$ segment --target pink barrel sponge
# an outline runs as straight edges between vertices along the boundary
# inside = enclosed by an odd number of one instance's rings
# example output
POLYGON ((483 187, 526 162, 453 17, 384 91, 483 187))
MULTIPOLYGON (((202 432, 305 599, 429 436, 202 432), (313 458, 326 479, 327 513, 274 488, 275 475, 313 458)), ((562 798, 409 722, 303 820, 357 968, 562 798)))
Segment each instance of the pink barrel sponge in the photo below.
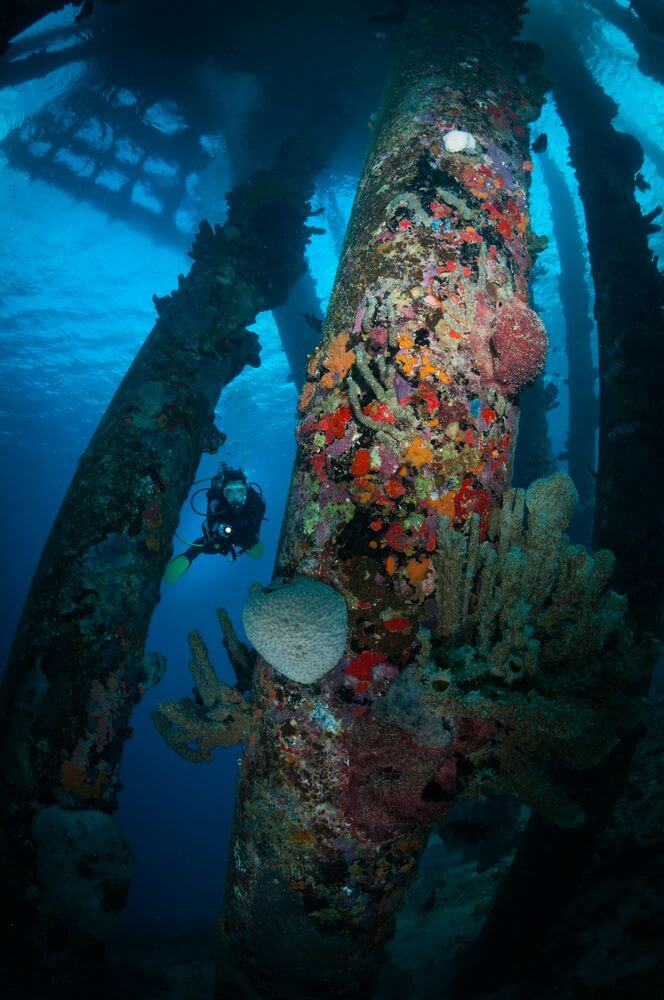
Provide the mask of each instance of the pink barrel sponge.
POLYGON ((514 298, 500 308, 491 324, 490 333, 490 344, 493 361, 493 378, 499 389, 507 395, 516 395, 537 377, 543 368, 548 347, 548 340, 544 326, 536 313, 522 300, 514 298))

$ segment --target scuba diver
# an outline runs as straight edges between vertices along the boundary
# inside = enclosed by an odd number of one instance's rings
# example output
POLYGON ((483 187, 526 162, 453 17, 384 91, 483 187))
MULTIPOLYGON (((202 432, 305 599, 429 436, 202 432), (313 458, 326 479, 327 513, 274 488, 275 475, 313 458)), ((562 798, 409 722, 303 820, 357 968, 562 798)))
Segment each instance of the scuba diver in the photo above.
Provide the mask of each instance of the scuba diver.
POLYGON ((187 570, 195 558, 202 553, 228 555, 235 561, 238 555, 245 553, 252 558, 259 558, 264 548, 259 539, 260 527, 265 515, 266 507, 260 486, 248 482, 243 470, 230 468, 223 462, 206 492, 207 509, 202 528, 202 536, 190 545, 185 552, 173 558, 169 563, 164 574, 164 581, 174 584, 187 570))

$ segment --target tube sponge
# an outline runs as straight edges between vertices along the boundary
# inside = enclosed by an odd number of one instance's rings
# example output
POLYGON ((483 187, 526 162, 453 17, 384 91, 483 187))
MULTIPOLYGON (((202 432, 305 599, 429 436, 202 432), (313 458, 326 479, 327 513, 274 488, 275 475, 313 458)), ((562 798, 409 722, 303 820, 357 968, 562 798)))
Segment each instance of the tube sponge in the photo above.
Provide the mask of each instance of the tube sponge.
POLYGON ((266 589, 255 583, 251 588, 243 612, 243 622, 248 637, 262 657, 278 672, 300 683, 309 684, 318 680, 338 663, 345 649, 348 631, 348 616, 344 598, 325 583, 298 576, 290 584, 277 580, 266 589))

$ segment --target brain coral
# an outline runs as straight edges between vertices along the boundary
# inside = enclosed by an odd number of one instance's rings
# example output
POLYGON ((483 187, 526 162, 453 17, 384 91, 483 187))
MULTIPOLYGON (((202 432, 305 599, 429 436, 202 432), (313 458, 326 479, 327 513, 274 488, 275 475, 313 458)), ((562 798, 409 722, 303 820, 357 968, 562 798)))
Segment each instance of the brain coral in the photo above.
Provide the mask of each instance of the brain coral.
POLYGON ((276 581, 268 588, 253 584, 243 611, 243 622, 247 635, 257 650, 274 669, 295 681, 305 684, 314 683, 337 664, 344 652, 348 630, 347 608, 343 597, 326 584, 299 576, 291 583, 276 581))
POLYGON ((515 395, 536 378, 544 366, 548 345, 548 340, 544 326, 534 311, 524 302, 515 298, 501 307, 491 325, 490 338, 491 351, 493 356, 493 376, 500 389, 508 395, 515 395))

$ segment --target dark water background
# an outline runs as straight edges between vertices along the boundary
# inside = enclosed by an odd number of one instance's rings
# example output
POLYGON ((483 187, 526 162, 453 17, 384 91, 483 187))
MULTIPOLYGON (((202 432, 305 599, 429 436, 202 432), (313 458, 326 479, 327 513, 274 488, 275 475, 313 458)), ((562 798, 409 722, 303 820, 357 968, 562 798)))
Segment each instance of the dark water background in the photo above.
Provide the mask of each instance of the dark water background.
MULTIPOLYGON (((224 221, 224 192, 254 169, 268 163, 275 144, 324 108, 331 94, 344 107, 346 116, 327 169, 320 177, 314 207, 324 209, 314 223, 327 229, 308 246, 308 266, 322 311, 329 297, 343 235, 396 34, 389 2, 339 3, 304 14, 305 4, 257 4, 226 12, 211 2, 192 5, 185 15, 178 5, 135 0, 120 7, 97 5, 92 19, 75 26, 71 9, 45 19, 19 39, 0 64, 0 324, 2 328, 0 428, 3 544, 1 653, 4 660, 37 559, 74 469, 110 398, 154 320, 152 294, 165 295, 188 268, 187 252, 198 220, 224 221)), ((261 562, 202 557, 177 587, 166 587, 152 624, 148 647, 167 654, 169 670, 161 684, 147 695, 133 716, 134 736, 125 749, 119 819, 136 853, 136 872, 128 908, 129 926, 181 928, 213 920, 218 909, 234 795, 239 748, 217 752, 215 763, 192 765, 170 752, 152 727, 149 711, 157 703, 190 693, 186 634, 194 626, 202 631, 223 680, 234 679, 219 642, 214 609, 223 604, 239 631, 241 609, 250 582, 270 579, 294 452, 296 391, 272 313, 258 317, 263 366, 247 370, 221 394, 217 424, 229 437, 218 457, 205 456, 197 478, 212 475, 220 459, 242 465, 263 487, 270 517, 263 530, 266 552, 261 562)), ((664 99, 661 85, 638 69, 635 49, 624 33, 579 0, 570 22, 596 79, 620 107, 615 126, 636 136, 645 147, 643 178, 651 187, 638 194, 646 213, 664 200, 664 99)), ((564 471, 568 428, 566 336, 559 291, 560 258, 552 221, 551 180, 546 181, 542 156, 533 155, 532 228, 550 239, 535 268, 533 294, 552 341, 544 380, 557 386, 559 405, 548 413, 553 452, 564 471)), ((593 300, 582 207, 568 159, 567 135, 550 99, 531 134, 548 133, 548 156, 564 186, 568 214, 557 222, 581 233, 578 298, 584 323, 593 300)), ((185 507, 178 531, 185 540, 196 538, 200 521, 185 507)), ((298 323, 305 294, 301 288, 283 322, 298 323)), ((651 245, 664 257, 664 240, 658 232, 651 245)), ((592 353, 596 357, 595 329, 590 315, 592 353)))

